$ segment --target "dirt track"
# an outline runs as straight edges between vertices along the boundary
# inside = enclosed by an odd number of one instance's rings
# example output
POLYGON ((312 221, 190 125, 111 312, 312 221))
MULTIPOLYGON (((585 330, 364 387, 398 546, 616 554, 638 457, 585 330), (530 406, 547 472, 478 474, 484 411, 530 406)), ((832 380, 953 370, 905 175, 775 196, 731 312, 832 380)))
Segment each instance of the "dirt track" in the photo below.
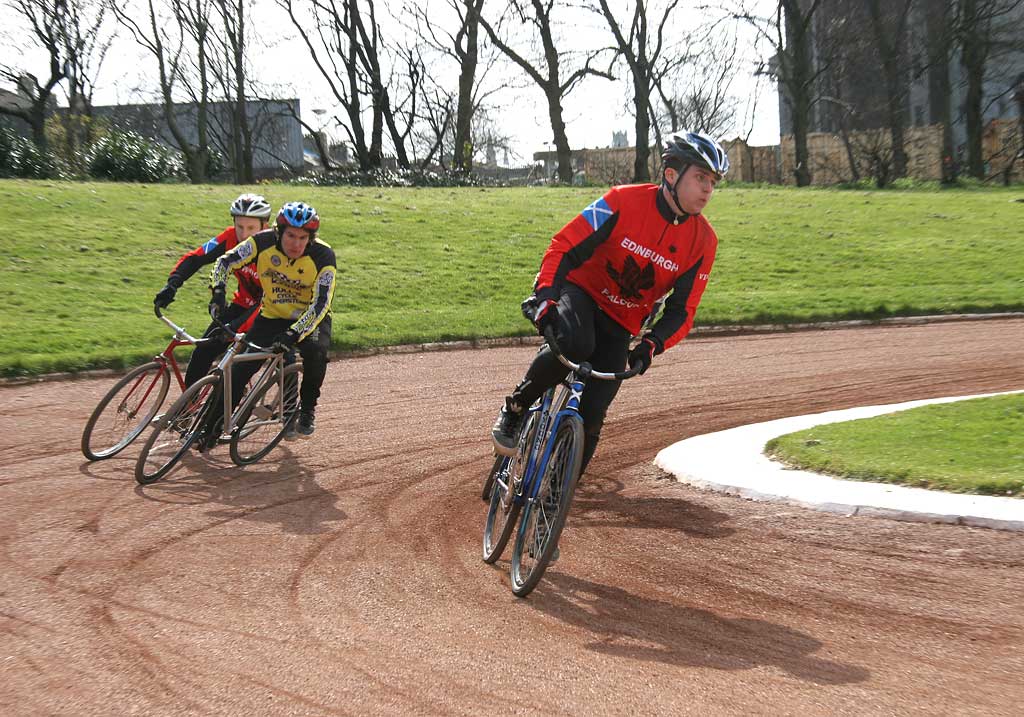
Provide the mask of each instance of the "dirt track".
POLYGON ((91 465, 77 451, 81 426, 110 379, 0 388, 0 576, 0 713, 7 714, 551 714, 1020 714, 1024 688, 1024 534, 841 517, 699 492, 664 480, 650 465, 657 449, 686 436, 770 418, 875 403, 1024 387, 1024 320, 694 340, 658 359, 650 372, 622 389, 562 541, 562 558, 528 600, 511 597, 505 561, 489 568, 479 559, 483 506, 476 493, 490 462, 488 430, 502 393, 519 377, 533 351, 525 348, 376 357, 332 363, 314 440, 288 443, 252 469, 234 469, 223 448, 209 461, 195 456, 163 482, 140 490, 130 475, 136 453, 91 465))

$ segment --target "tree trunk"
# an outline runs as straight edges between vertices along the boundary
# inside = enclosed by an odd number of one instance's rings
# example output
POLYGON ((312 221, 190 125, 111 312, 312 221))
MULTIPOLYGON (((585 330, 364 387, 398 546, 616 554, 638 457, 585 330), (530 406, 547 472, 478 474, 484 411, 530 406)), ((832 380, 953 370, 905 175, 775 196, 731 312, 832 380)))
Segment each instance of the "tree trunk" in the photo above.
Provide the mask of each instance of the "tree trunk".
POLYGON ((254 180, 252 130, 249 121, 247 109, 245 65, 245 35, 246 29, 244 0, 237 0, 236 6, 237 28, 237 40, 234 44, 234 67, 236 100, 237 127, 240 134, 239 181, 243 184, 252 184, 254 180))
POLYGON ((650 119, 648 109, 650 105, 650 81, 648 68, 645 63, 639 61, 637 67, 633 72, 635 122, 635 129, 636 135, 633 179, 634 183, 643 183, 651 181, 649 166, 650 146, 650 119))
POLYGON ((797 187, 804 187, 811 185, 811 175, 809 169, 809 154, 807 142, 809 114, 809 101, 805 94, 793 100, 791 107, 793 124, 795 151, 795 163, 794 174, 797 187))
POLYGON ((942 125, 942 140, 940 161, 941 171, 941 182, 948 185, 956 181, 958 172, 956 164, 952 130, 951 85, 949 70, 949 63, 952 47, 952 37, 949 27, 950 0, 941 0, 929 6, 927 14, 927 36, 929 63, 929 94, 930 98, 929 117, 930 123, 942 125))
POLYGON ((968 171, 970 175, 979 179, 984 179, 984 162, 982 154, 982 115, 983 85, 985 62, 985 40, 981 35, 980 21, 976 0, 962 0, 962 24, 965 30, 962 42, 961 62, 965 70, 967 85, 964 111, 965 115, 967 135, 968 171))
POLYGON ((394 116, 394 113, 390 105, 390 98, 389 94, 385 88, 381 87, 382 110, 384 114, 384 118, 390 135, 395 148, 396 158, 400 167, 407 169, 411 167, 405 147, 405 140, 398 131, 394 116))
POLYGON ((459 89, 455 128, 453 170, 468 173, 472 170, 471 123, 473 111, 473 90, 478 59, 479 10, 483 0, 469 0, 465 4, 466 12, 465 24, 466 28, 466 48, 461 57, 461 64, 458 85, 459 89))
POLYGON ((788 55, 788 68, 783 79, 791 97, 790 107, 792 112, 795 152, 795 166, 794 173, 797 186, 802 187, 810 185, 811 179, 807 138, 810 119, 811 99, 811 77, 812 73, 809 44, 809 35, 808 28, 811 17, 804 17, 798 3, 794 0, 784 0, 786 37, 789 44, 788 53, 779 53, 788 55))
POLYGON ((572 165, 571 150, 566 132, 560 96, 557 91, 548 93, 549 117, 553 133, 553 139, 556 149, 558 164, 558 178, 561 183, 571 184, 574 174, 572 165))

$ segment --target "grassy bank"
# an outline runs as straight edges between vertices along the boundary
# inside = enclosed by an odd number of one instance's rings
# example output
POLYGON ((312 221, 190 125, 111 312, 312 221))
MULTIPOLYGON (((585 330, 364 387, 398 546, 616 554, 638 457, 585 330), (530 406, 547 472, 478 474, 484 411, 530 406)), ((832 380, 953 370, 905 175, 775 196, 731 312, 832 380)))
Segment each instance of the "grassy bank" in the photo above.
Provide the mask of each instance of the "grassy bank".
MULTIPOLYGON (((1018 235, 1024 215, 1023 189, 883 192, 726 188, 719 191, 707 213, 721 237, 719 254, 697 323, 791 321, 1024 308, 1024 244, 1018 235)), ((274 205, 297 198, 315 204, 323 218, 322 237, 336 249, 340 280, 334 304, 336 346, 349 347, 528 333, 517 306, 529 290, 542 253, 552 234, 602 192, 598 189, 425 189, 313 188, 273 185, 260 188, 274 205)), ((11 375, 132 363, 157 350, 166 342, 166 330, 151 316, 151 300, 178 257, 226 226, 226 207, 240 189, 222 186, 92 184, 3 180, 0 192, 10 222, 0 241, 0 282, 6 295, 0 309, 0 375, 11 375)), ((204 327, 205 277, 195 277, 181 292, 170 313, 195 331, 204 327)))
POLYGON ((892 483, 964 493, 1024 496, 1024 444, 1019 440, 1024 431, 1024 395, 1016 394, 923 407, 874 418, 825 425, 773 439, 765 446, 765 451, 788 464, 849 479, 892 483))

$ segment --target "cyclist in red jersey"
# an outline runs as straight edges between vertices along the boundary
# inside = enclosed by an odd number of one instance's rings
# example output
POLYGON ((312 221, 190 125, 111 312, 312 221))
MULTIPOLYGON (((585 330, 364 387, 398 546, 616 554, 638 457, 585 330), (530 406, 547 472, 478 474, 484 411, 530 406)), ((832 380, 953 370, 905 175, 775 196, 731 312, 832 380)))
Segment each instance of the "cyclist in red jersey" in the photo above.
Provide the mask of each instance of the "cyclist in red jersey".
MULTIPOLYGON (((715 258, 718 237, 702 213, 718 182, 730 168, 727 154, 718 142, 702 133, 690 132, 674 136, 663 152, 662 185, 645 184, 614 187, 556 233, 545 253, 535 287, 535 296, 528 301, 535 325, 542 334, 547 326, 554 326, 557 342, 567 357, 576 362, 589 361, 596 371, 621 372, 627 363, 645 373, 656 356, 682 340, 691 328, 715 258), (631 351, 628 345, 666 293, 663 313, 631 351)), ((534 359, 522 382, 507 397, 491 433, 496 453, 508 455, 514 454, 518 432, 526 409, 546 391, 565 377, 567 371, 545 345, 534 359)), ((596 381, 589 383, 580 407, 585 429, 582 471, 593 455, 607 411, 622 382, 596 381)))
MULTIPOLYGON (((207 242, 182 256, 172 270, 165 286, 154 298, 155 308, 164 308, 172 302, 178 289, 203 266, 210 264, 248 238, 266 228, 272 209, 262 195, 246 193, 235 199, 230 207, 233 224, 207 242)), ((234 273, 239 287, 221 319, 238 330, 246 330, 255 318, 262 294, 262 289, 254 266, 245 266, 234 273)), ((215 358, 227 348, 227 339, 202 343, 196 347, 189 362, 185 377, 186 388, 208 372, 215 358)), ((203 337, 212 338, 222 335, 218 325, 212 322, 203 337)))

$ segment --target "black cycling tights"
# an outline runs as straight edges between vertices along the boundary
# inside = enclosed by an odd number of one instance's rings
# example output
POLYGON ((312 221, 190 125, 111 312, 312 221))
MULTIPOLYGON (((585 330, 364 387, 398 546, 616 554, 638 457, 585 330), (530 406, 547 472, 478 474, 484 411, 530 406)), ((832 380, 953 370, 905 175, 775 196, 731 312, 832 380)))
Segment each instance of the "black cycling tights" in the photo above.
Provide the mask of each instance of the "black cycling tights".
MULTIPOLYGON (((594 370, 605 372, 617 372, 625 369, 631 334, 601 311, 594 300, 576 285, 566 284, 559 297, 556 339, 565 356, 576 363, 589 360, 594 370)), ((590 379, 587 383, 580 409, 584 424, 585 437, 582 470, 586 469, 596 447, 608 408, 619 390, 622 381, 590 379)), ((567 369, 545 345, 535 357, 523 380, 512 393, 510 399, 520 406, 529 407, 549 388, 558 384, 567 375, 567 369)))

